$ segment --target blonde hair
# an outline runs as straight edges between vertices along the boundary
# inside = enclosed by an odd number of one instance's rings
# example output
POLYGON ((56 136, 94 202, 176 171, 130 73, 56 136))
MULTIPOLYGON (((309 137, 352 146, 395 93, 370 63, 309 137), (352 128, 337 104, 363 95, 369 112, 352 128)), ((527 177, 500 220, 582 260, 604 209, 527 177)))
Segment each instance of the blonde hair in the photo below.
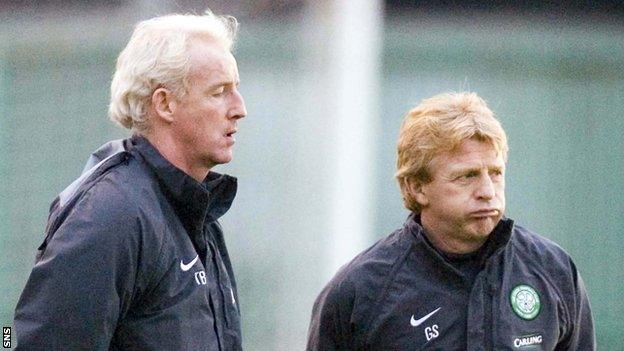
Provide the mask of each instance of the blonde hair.
POLYGON ((474 138, 489 143, 507 160, 508 145, 506 135, 500 123, 486 104, 476 93, 462 92, 440 94, 425 100, 407 113, 401 126, 397 149, 398 154, 396 175, 401 191, 405 207, 416 213, 420 213, 420 206, 412 194, 410 186, 426 184, 432 180, 431 169, 431 163, 436 155, 453 150, 464 140, 474 138))
POLYGON ((111 82, 111 98, 109 108, 109 118, 118 124, 139 133, 145 133, 150 126, 147 114, 151 96, 155 89, 163 85, 172 90, 176 96, 181 97, 186 94, 188 86, 187 77, 189 70, 189 58, 188 49, 190 38, 205 37, 222 45, 229 51, 234 43, 238 27, 238 21, 233 16, 216 16, 208 9, 204 15, 186 15, 174 14, 150 19, 139 23, 136 27, 128 43, 117 59, 116 71, 111 82))

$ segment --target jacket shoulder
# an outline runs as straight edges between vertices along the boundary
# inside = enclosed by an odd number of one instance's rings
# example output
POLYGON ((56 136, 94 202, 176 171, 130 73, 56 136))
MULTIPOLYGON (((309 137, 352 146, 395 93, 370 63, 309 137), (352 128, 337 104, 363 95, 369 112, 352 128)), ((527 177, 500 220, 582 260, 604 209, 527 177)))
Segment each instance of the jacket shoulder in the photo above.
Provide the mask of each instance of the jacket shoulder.
POLYGON ((109 204, 102 209, 111 209, 116 206, 120 206, 133 211, 139 211, 141 207, 145 206, 141 200, 143 196, 148 196, 154 192, 153 186, 155 182, 146 170, 133 155, 128 155, 125 161, 113 167, 102 174, 90 184, 86 184, 86 188, 84 192, 84 197, 89 197, 94 199, 99 202, 103 202, 109 204))
POLYGON ((411 235, 402 228, 381 239, 373 245, 359 254, 351 261, 340 269, 337 275, 338 280, 354 281, 352 282, 357 285, 364 285, 363 288, 371 288, 388 278, 392 270, 407 254, 413 243, 411 235))
POLYGON ((40 247, 39 257, 54 237, 70 235, 75 239, 99 241, 103 241, 100 245, 114 244, 123 245, 129 241, 137 242, 141 240, 141 236, 155 231, 149 229, 162 217, 155 214, 149 203, 157 203, 154 198, 154 189, 148 189, 154 186, 150 181, 148 171, 131 154, 123 153, 109 160, 85 179, 64 199, 59 195, 52 204, 46 230, 46 239, 40 247))
POLYGON ((524 227, 515 224, 511 242, 514 247, 515 254, 521 261, 529 263, 536 270, 541 272, 547 277, 555 289, 560 291, 564 295, 568 292, 576 290, 577 281, 579 277, 577 269, 571 257, 563 248, 553 241, 538 234, 524 227))
POLYGON ((536 233, 535 232, 520 225, 514 225, 512 240, 512 243, 518 251, 520 255, 524 255, 531 259, 532 262, 545 266, 553 266, 553 263, 560 267, 567 267, 571 259, 570 255, 560 246, 553 241, 536 233))
POLYGON ((357 345, 361 343, 366 332, 367 316, 372 310, 383 294, 384 289, 392 280, 397 267, 401 265, 408 253, 411 246, 411 235, 403 229, 399 229, 376 243, 358 255, 351 261, 342 267, 325 287, 316 300, 314 304, 308 338, 308 350, 343 349, 357 349, 357 345))
POLYGON ((404 262, 410 250, 413 240, 411 234, 405 232, 405 228, 401 228, 376 243, 359 254, 351 261, 341 268, 327 285, 325 289, 330 299, 338 303, 345 302, 353 305, 354 309, 353 313, 360 314, 370 310, 380 298, 384 290, 394 278, 396 271, 404 262))

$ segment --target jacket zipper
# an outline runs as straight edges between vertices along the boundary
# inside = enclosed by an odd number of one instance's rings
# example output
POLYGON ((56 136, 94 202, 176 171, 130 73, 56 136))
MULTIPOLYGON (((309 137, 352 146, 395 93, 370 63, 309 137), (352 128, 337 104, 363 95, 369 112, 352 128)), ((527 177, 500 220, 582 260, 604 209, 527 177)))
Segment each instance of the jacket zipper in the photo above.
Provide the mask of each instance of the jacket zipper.
POLYGON ((493 348, 495 333, 494 331, 495 323, 494 324, 495 315, 493 298, 494 296, 494 288, 488 281, 486 291, 486 305, 484 309, 484 326, 489 329, 484 335, 485 338, 484 342, 484 346, 485 350, 492 350, 493 348))

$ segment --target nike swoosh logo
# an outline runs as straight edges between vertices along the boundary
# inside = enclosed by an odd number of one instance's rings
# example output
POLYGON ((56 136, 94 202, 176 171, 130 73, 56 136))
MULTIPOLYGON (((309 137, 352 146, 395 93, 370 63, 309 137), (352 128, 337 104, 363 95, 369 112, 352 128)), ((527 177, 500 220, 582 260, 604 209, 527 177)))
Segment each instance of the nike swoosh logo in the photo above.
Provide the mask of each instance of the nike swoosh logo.
POLYGON ((437 309, 423 317, 417 320, 414 319, 414 315, 411 316, 410 322, 411 326, 416 327, 423 323, 425 321, 441 309, 441 307, 437 308, 437 309))
POLYGON ((197 261, 198 259, 198 255, 196 255, 196 256, 190 263, 186 264, 184 264, 183 260, 181 260, 180 265, 181 270, 183 271, 187 271, 192 268, 197 261))

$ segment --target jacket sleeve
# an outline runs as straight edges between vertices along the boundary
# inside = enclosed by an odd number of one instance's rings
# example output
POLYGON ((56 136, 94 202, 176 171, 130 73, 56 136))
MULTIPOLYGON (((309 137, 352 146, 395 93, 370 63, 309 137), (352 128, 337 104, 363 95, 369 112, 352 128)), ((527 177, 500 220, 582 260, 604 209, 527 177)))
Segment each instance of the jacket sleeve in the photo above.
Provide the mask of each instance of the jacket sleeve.
POLYGON ((317 298, 314 304, 308 334, 307 351, 323 351, 346 350, 353 350, 355 343, 351 321, 353 313, 354 301, 353 288, 345 283, 338 283, 334 280, 329 283, 317 298))
POLYGON ((137 269, 139 226, 127 203, 110 200, 110 196, 96 198, 92 192, 88 192, 79 201, 65 220, 56 231, 33 268, 16 308, 14 324, 17 338, 17 350, 108 350, 118 321, 130 304, 137 269))
POLYGON ((596 350, 595 332, 593 322, 590 305, 584 283, 574 264, 572 262, 572 268, 574 279, 575 294, 572 300, 570 311, 571 325, 571 331, 567 339, 556 349, 585 351, 586 350, 596 350))

